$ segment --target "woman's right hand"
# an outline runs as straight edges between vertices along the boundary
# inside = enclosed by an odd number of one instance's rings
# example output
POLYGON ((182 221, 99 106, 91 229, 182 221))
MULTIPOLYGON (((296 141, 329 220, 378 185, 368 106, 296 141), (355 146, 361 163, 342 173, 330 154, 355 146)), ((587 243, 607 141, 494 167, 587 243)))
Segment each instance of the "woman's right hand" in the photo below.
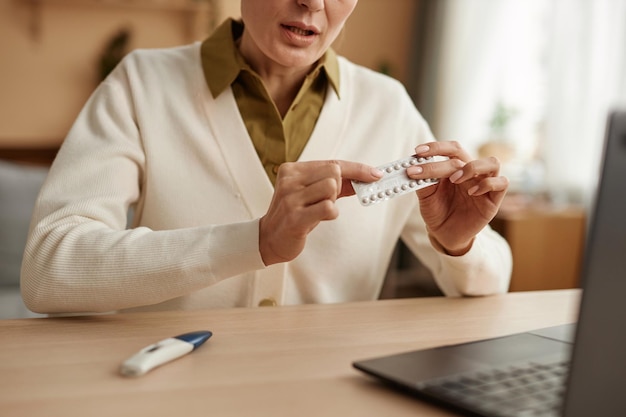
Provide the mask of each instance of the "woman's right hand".
POLYGON ((267 213, 260 219, 259 242, 260 253, 266 266, 277 263, 290 261, 297 257, 304 248, 308 234, 322 221, 335 219, 339 214, 335 203, 338 198, 355 194, 350 181, 374 182, 382 177, 382 172, 370 166, 359 163, 339 160, 292 162, 282 164, 279 168, 275 185, 275 191, 267 213))

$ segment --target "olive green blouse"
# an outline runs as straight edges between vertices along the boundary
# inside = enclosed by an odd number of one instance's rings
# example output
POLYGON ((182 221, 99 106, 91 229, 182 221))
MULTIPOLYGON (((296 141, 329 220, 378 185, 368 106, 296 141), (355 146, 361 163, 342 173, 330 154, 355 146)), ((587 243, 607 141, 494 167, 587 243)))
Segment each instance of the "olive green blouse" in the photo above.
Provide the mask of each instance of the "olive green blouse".
POLYGON ((241 115, 259 157, 270 180, 274 183, 279 164, 297 160, 309 139, 322 109, 329 82, 337 96, 339 91, 339 72, 337 56, 331 48, 325 53, 305 79, 295 99, 283 119, 266 89, 261 78, 246 62, 237 47, 237 43, 243 32, 243 23, 229 18, 208 38, 202 43, 201 52, 204 74, 212 96, 216 97, 231 85, 241 115))

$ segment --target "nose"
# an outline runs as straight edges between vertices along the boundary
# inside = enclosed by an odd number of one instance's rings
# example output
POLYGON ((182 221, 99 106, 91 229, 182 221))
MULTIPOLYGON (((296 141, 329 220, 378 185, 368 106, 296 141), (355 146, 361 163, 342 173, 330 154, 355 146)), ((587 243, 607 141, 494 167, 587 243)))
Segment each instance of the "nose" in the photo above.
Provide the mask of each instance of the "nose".
POLYGON ((298 0, 299 5, 307 8, 311 11, 319 11, 324 9, 324 4, 325 0, 298 0))

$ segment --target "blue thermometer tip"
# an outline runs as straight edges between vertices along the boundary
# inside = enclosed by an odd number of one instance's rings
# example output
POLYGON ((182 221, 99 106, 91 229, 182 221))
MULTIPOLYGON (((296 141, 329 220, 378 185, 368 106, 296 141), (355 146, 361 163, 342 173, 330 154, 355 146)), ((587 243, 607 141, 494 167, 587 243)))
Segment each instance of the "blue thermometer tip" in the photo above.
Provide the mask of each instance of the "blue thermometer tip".
POLYGON ((174 337, 174 338, 194 345, 194 350, 200 346, 209 339, 212 335, 212 331, 194 331, 196 332, 187 333, 174 337))

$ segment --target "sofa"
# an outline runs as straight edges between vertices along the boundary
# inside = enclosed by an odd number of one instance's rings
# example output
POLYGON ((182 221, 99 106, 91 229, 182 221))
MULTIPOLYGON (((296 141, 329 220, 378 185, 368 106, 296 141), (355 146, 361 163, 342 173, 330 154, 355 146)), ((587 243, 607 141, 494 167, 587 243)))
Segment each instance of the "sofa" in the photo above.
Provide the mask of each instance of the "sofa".
POLYGON ((48 167, 36 165, 19 163, 7 160, 0 160, 0 319, 30 317, 37 316, 26 308, 22 302, 19 290, 19 281, 22 258, 33 208, 38 194, 48 172, 48 167))

